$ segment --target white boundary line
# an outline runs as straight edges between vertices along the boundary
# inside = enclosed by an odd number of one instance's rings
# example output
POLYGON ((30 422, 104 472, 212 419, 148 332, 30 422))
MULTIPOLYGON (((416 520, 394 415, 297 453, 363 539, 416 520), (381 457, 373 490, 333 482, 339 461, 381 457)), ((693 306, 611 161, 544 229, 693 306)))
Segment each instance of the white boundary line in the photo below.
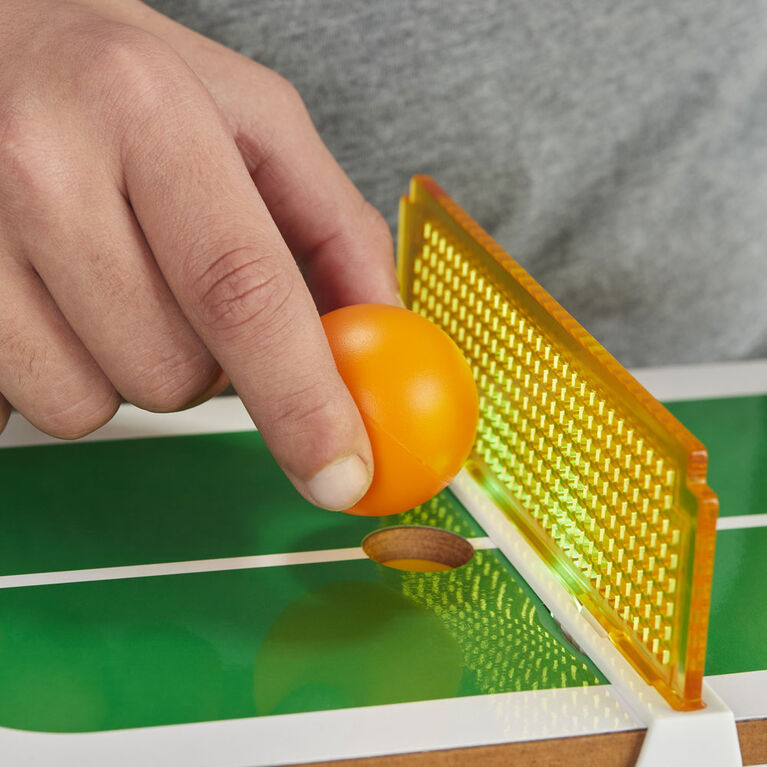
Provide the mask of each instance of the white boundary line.
MULTIPOLYGON (((343 548, 207 559, 144 564, 19 574, 0 576, 0 589, 136 578, 248 569, 358 560, 365 559, 366 555, 360 547, 343 548)), ((717 531, 767 527, 767 513, 718 518, 717 531)), ((498 548, 490 537, 467 538, 475 550, 498 548)))
POLYGON ((158 767, 170 764, 188 767, 251 767, 376 756, 640 729, 640 725, 627 711, 609 685, 507 693, 295 714, 79 734, 34 733, 0 728, 0 751, 4 765, 35 767, 64 764, 80 767, 158 767))
POLYGON ((767 513, 761 513, 763 514, 739 515, 718 518, 716 527, 717 531, 752 528, 763 527, 767 526, 767 513))
MULTIPOLYGON (((629 713, 611 685, 508 693, 328 711, 87 733, 41 733, 0 728, 0 751, 4 764, 44 767, 54 763, 90 767, 134 767, 164 767, 171 764, 187 767, 251 767, 467 747, 640 729, 642 725, 629 713)), ((767 717, 767 671, 707 677, 706 681, 736 712, 738 719, 767 717)))
MULTIPOLYGON (((365 559, 366 555, 361 547, 344 548, 208 559, 169 562, 19 574, 0 576, 0 589, 137 578, 249 569, 359 560, 365 559)), ((728 530, 767 527, 767 513, 720 518, 717 523, 717 530, 728 530)), ((498 548, 490 537, 466 538, 476 551, 498 548)))
MULTIPOLYGON (((107 424, 76 442, 89 442, 154 437, 236 432, 255 430, 254 424, 237 396, 220 396, 189 410, 173 413, 152 413, 141 410, 129 404, 122 404, 113 418, 107 424)), ((0 436, 0 448, 34 445, 55 444, 61 445, 67 443, 40 432, 18 413, 13 412, 5 430, 0 436)))
POLYGON ((705 678, 710 687, 714 689, 719 696, 724 699, 732 710, 737 720, 756 719, 767 719, 767 670, 713 675, 705 678))
POLYGON ((366 555, 360 547, 305 552, 272 554, 132 565, 0 576, 0 589, 137 578, 272 567, 330 562, 336 562, 365 559, 366 555))
MULTIPOLYGON (((342 549, 326 549, 236 557, 222 557, 215 559, 193 559, 176 562, 156 562, 140 565, 122 565, 115 567, 95 567, 76 570, 55 570, 39 573, 25 573, 17 575, 0 575, 0 589, 24 588, 30 586, 51 586, 64 583, 84 583, 88 581, 109 581, 127 578, 149 578, 165 575, 186 575, 192 573, 209 573, 230 570, 249 570, 264 567, 283 567, 291 565, 306 565, 324 562, 343 562, 358 559, 365 559, 367 555, 359 546, 342 549)), ((745 514, 734 517, 722 517, 717 521, 716 530, 739 530, 758 527, 767 527, 767 514, 745 514)), ((497 548, 496 544, 489 537, 467 538, 476 551, 497 548)))
POLYGON ((654 368, 638 368, 630 371, 645 388, 658 399, 665 402, 740 396, 758 395, 767 393, 767 360, 749 360, 743 361, 707 364, 669 366, 654 368))
MULTIPOLYGON (((360 547, 344 548, 272 554, 171 562, 47 572, 0 576, 0 589, 136 578, 261 568, 358 560, 363 560, 368 557, 360 547)), ((489 537, 467 538, 475 550, 492 549, 497 548, 489 537)))

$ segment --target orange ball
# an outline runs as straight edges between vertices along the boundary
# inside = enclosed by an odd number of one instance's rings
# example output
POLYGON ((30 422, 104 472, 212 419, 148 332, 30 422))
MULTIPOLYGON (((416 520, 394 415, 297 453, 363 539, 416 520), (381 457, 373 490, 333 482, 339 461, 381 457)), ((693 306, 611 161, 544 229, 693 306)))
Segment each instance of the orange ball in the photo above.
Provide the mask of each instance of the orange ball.
POLYGON ((445 487, 458 472, 468 456, 474 440, 478 418, 478 395, 470 367, 453 340, 432 322, 406 309, 387 305, 364 304, 345 307, 326 314, 322 320, 337 367, 360 411, 371 443, 374 462, 373 481, 366 495, 347 512, 360 515, 377 516, 402 512, 428 500, 445 487))

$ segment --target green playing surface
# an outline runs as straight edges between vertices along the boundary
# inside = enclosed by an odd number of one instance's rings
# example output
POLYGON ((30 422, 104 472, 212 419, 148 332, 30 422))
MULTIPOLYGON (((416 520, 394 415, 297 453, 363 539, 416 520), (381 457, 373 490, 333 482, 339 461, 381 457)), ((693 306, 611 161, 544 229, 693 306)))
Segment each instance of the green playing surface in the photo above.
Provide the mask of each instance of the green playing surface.
MULTIPOLYGON (((542 605, 497 551, 478 551, 468 566, 446 573, 404 573, 364 560, 5 589, 0 592, 0 665, 0 725, 51 731, 77 731, 153 725, 599 683, 604 681, 592 664, 570 647, 542 605)), ((472 538, 484 534, 448 490, 413 512, 377 520, 318 510, 301 499, 284 478, 256 432, 11 448, 2 452, 0 482, 11 489, 5 536, 0 544, 2 575, 35 572, 353 547, 379 526, 406 523, 436 525, 472 538)))
MULTIPOLYGON (((705 673, 710 675, 767 669, 767 527, 718 531, 705 673)), ((706 444, 709 455, 709 484, 719 496, 721 517, 767 513, 767 395, 700 401, 670 403, 667 408, 706 444)))
MULTIPOLYGON (((498 551, 482 550, 465 567, 447 573, 405 573, 360 560, 0 589, 0 726, 49 731, 84 731, 296 712, 511 691, 603 683, 595 667, 569 644, 540 602, 498 551)), ((238 433, 9 448, 0 451, 0 485, 3 489, 0 575, 355 547, 367 533, 383 525, 415 523, 440 526, 472 538, 485 535, 449 491, 412 512, 378 520, 320 511, 301 500, 279 471, 256 433, 238 433)), ((767 668, 767 562, 767 528, 722 531, 718 537, 707 674, 767 668)), ((670 409, 710 447, 710 484, 720 495, 723 516, 763 512, 767 481, 761 468, 767 458, 767 397, 671 404, 670 409)))

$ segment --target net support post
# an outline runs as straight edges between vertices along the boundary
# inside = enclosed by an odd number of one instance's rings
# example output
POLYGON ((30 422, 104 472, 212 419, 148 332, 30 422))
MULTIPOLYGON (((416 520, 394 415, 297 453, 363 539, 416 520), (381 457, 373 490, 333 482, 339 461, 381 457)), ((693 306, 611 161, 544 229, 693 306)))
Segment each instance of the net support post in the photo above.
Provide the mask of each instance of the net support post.
POLYGON ((706 706, 701 710, 683 712, 672 709, 656 690, 644 681, 612 643, 606 633, 593 617, 562 584, 510 520, 464 469, 449 487, 544 603, 555 619, 578 648, 591 659, 610 682, 635 718, 648 728, 636 767, 676 767, 680 764, 694 764, 698 767, 743 767, 734 715, 721 698, 704 682, 702 698, 706 706))
POLYGON ((654 711, 635 767, 676 767, 681 764, 692 764, 708 767, 742 767, 742 761, 735 720, 733 713, 705 682, 703 688, 703 698, 707 708, 698 711, 680 712, 667 708, 665 712, 654 711))

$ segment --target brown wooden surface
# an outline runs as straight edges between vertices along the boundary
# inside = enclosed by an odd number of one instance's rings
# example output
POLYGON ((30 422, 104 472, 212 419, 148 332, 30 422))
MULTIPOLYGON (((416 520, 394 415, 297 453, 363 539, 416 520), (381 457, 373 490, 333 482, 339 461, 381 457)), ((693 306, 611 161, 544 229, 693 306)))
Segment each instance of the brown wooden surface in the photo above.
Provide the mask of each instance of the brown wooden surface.
POLYGON ((760 719, 741 722, 737 723, 739 737, 744 765, 754 765, 767 764, 767 719, 760 719))
MULTIPOLYGON (((561 767, 564 763, 569 767, 634 767, 645 735, 645 729, 624 732, 476 747, 314 763, 304 767, 436 767, 561 767)), ((767 764, 767 719, 740 722, 737 725, 744 765, 767 764)))

